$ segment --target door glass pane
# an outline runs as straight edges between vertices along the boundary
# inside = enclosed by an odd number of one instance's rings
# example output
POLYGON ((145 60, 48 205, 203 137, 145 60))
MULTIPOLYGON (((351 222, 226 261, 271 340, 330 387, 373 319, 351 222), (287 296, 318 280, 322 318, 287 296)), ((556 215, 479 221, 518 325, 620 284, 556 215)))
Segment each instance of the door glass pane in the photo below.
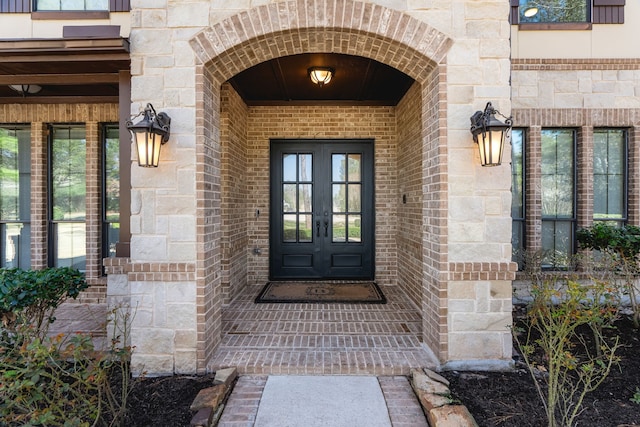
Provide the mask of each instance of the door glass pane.
POLYGON ((361 242, 362 238, 361 237, 361 215, 348 215, 348 242, 361 242))
POLYGON ((300 154, 299 157, 299 181, 306 182, 311 182, 313 177, 312 170, 312 154, 300 154))
POLYGON ((346 242, 346 215, 332 215, 333 218, 332 225, 333 242, 346 242))
POLYGON ((332 181, 346 181, 346 175, 345 171, 346 161, 346 154, 332 154, 332 181))
POLYGON ((348 181, 352 182, 355 181, 357 182, 361 180, 361 154, 348 154, 348 181))
POLYGON ((284 154, 283 157, 282 169, 283 175, 283 181, 288 182, 295 182, 297 175, 296 162, 297 154, 284 154))
POLYGON ((361 184, 348 184, 348 212, 361 212, 361 184))
POLYGON ((333 184, 332 187, 333 212, 341 213, 346 211, 346 184, 333 184))
POLYGON ((283 184, 283 212, 297 212, 297 205, 296 192, 297 184, 283 184))
POLYGON ((313 230, 312 215, 299 215, 299 242, 311 242, 313 235, 313 230))
POLYGON ((283 242, 296 242, 297 215, 293 214, 287 214, 283 216, 283 242))
POLYGON ((299 184, 299 205, 298 212, 312 212, 312 184, 299 184))

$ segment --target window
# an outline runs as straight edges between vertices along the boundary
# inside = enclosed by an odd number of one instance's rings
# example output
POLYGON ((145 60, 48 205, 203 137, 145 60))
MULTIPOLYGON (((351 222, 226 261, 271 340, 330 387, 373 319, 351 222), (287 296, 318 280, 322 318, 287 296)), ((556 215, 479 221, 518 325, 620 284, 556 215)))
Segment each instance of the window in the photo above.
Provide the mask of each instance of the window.
POLYGON ((116 245, 119 241, 120 219, 120 181, 119 176, 120 172, 119 163, 120 159, 119 152, 119 130, 117 125, 104 126, 103 135, 104 142, 103 147, 103 201, 102 205, 103 231, 103 257, 115 257, 116 253, 116 245))
POLYGON ((50 166, 49 191, 50 259, 50 265, 54 267, 73 267, 84 272, 86 264, 86 151, 85 128, 78 126, 72 127, 51 127, 50 132, 49 161, 50 166))
POLYGON ((590 0, 519 0, 519 23, 563 23, 590 22, 589 4, 590 0))
POLYGON ((36 0, 34 4, 34 10, 39 11, 109 11, 109 0, 36 0))
POLYGON ((31 147, 29 126, 0 126, 0 267, 29 269, 31 264, 30 225, 31 147))
POLYGON ((627 180, 626 175, 627 139, 625 130, 607 129, 596 129, 594 133, 594 162, 593 166, 594 182, 594 198, 593 217, 594 221, 610 221, 622 226, 626 219, 626 207, 627 197, 626 184, 627 180))
POLYGON ((524 193, 525 189, 524 158, 524 130, 520 129, 512 129, 511 134, 512 159, 511 164, 511 169, 512 207, 511 211, 512 221, 512 248, 513 254, 512 259, 522 267, 522 254, 525 247, 524 243, 525 235, 525 202, 524 193))
POLYGON ((575 159, 576 131, 571 129, 543 129, 541 133, 541 148, 542 154, 541 175, 541 184, 542 231, 543 267, 563 267, 567 258, 574 253, 575 205, 575 159))

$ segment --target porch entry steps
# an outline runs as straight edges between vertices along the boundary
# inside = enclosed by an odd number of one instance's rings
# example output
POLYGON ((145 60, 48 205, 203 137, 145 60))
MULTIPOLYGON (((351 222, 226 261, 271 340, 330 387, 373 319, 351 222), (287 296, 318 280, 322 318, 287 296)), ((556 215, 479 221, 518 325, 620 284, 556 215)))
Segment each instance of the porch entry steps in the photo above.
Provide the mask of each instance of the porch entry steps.
POLYGON ((249 286, 228 306, 224 307, 222 316, 223 340, 207 367, 211 371, 225 367, 235 366, 242 375, 294 374, 329 375, 408 375, 413 368, 435 368, 438 363, 432 354, 428 352, 420 341, 421 319, 417 310, 410 304, 401 290, 391 286, 382 287, 388 301, 385 305, 316 303, 308 304, 255 304, 254 299, 263 286, 249 286))

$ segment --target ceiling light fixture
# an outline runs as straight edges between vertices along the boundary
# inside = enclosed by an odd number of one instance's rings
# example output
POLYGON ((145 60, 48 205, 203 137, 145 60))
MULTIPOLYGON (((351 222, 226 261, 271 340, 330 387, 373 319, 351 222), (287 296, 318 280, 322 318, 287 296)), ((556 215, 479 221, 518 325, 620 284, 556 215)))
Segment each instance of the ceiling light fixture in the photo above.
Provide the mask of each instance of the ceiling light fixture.
POLYGON ((330 82, 332 78, 335 71, 333 68, 327 67, 312 67, 308 69, 308 73, 313 83, 317 84, 321 87, 330 82))
POLYGON ((38 85, 20 84, 22 85, 9 85, 9 89, 10 88, 25 97, 29 94, 34 94, 39 93, 42 89, 42 87, 38 85))

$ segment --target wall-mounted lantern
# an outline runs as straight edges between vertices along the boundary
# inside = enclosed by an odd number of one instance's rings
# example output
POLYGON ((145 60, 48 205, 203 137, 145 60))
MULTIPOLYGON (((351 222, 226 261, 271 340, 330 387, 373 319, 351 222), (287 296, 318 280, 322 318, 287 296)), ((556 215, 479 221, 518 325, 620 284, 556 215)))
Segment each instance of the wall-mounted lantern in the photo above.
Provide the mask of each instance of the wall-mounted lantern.
POLYGON ((473 136, 474 142, 478 144, 481 164, 483 166, 497 166, 501 164, 504 148, 505 139, 512 125, 512 121, 511 117, 507 118, 492 106, 491 102, 488 102, 484 111, 478 111, 470 118, 471 122, 471 126, 470 130, 473 136), (494 116, 498 114, 506 119, 503 123, 494 116))
POLYGON ((170 126, 171 118, 164 112, 157 113, 153 107, 149 102, 143 111, 126 122, 126 125, 135 141, 138 155, 138 164, 142 167, 158 167, 161 146, 168 141, 170 134, 170 126), (143 114, 142 119, 136 123, 132 121, 143 114))
POLYGON ((317 84, 321 87, 330 82, 335 72, 333 68, 327 67, 312 67, 308 69, 308 73, 313 83, 317 84))

